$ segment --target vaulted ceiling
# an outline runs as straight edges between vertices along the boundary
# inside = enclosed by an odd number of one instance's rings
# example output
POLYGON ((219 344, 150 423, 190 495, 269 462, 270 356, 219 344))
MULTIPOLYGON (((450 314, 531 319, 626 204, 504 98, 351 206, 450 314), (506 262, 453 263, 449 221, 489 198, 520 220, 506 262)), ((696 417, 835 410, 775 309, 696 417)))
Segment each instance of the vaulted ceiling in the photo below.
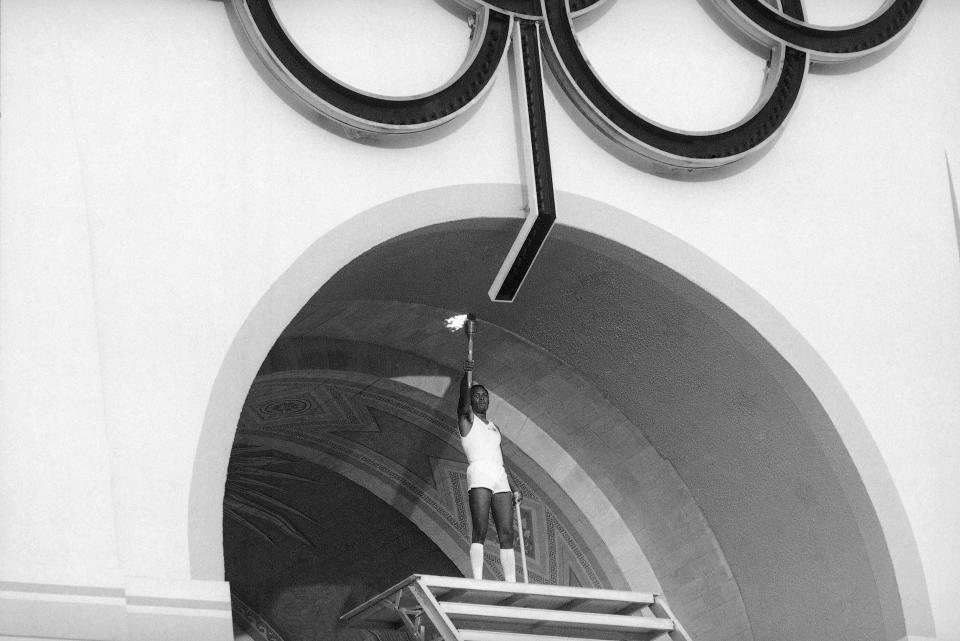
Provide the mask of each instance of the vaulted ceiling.
MULTIPOLYGON (((672 286, 676 276, 649 259, 612 242, 558 225, 513 304, 492 304, 485 294, 516 232, 516 220, 486 219, 440 225, 399 237, 358 257, 323 286, 282 333, 263 365, 244 412, 254 412, 266 384, 275 401, 298 398, 297 381, 321 371, 365 375, 368 385, 394 384, 394 393, 421 400, 438 416, 450 416, 464 345, 462 336, 449 334, 442 325, 445 316, 472 310, 482 322, 476 345, 477 375, 511 409, 506 418, 536 426, 575 460, 579 470, 616 509, 616 517, 638 542, 681 620, 700 638, 743 639, 837 637, 882 638, 885 626, 876 580, 852 508, 829 462, 843 453, 825 452, 780 379, 701 307, 699 300, 672 286), (820 605, 815 622, 804 618, 797 602, 820 605)), ((574 498, 580 477, 553 467, 534 439, 514 453, 532 471, 527 481, 565 517, 578 545, 594 545, 597 529, 574 498)), ((624 580, 600 571, 608 584, 624 580)), ((595 566, 610 566, 601 552, 595 566)))

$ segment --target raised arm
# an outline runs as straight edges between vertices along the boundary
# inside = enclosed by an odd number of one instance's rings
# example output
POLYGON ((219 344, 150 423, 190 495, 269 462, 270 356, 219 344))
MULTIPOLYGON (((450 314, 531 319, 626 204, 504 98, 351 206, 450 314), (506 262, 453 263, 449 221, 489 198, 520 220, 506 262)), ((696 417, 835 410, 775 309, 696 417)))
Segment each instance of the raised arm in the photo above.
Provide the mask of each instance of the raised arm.
POLYGON ((460 392, 457 412, 459 429, 461 436, 466 436, 472 427, 473 417, 470 400, 470 378, 469 373, 474 369, 474 362, 471 358, 465 362, 464 371, 460 384, 460 392))

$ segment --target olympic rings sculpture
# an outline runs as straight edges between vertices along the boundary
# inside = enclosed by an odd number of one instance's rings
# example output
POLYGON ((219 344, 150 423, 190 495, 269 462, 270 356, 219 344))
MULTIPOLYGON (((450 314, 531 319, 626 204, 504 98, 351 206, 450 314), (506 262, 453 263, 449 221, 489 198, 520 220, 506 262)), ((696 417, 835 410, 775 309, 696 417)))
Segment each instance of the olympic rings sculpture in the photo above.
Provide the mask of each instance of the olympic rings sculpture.
POLYGON ((456 0, 475 11, 474 35, 464 64, 448 83, 425 95, 401 98, 374 95, 344 85, 315 65, 288 36, 268 0, 231 0, 246 34, 269 69, 309 107, 337 121, 357 134, 410 134, 437 127, 466 112, 484 96, 504 59, 516 24, 533 30, 537 39, 545 42, 544 57, 569 99, 600 131, 636 154, 672 168, 708 169, 733 163, 762 148, 780 131, 796 102, 811 61, 822 63, 843 62, 876 52, 901 37, 921 7, 923 0, 889 0, 867 21, 841 28, 817 27, 806 22, 802 0, 778 0, 776 9, 760 0, 711 0, 739 30, 771 49, 769 70, 759 100, 744 118, 726 128, 709 132, 680 131, 649 121, 619 100, 593 71, 575 36, 573 19, 599 6, 607 0, 456 0))

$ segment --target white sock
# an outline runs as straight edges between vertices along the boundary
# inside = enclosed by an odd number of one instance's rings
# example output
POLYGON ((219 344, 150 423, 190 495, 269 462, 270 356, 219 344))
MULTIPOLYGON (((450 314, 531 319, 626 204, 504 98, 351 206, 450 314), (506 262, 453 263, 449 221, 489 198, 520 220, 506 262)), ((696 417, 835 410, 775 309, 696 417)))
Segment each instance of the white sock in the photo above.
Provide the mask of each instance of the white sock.
POLYGON ((471 567, 474 579, 482 579, 482 575, 484 556, 484 546, 480 543, 472 543, 470 547, 470 555, 471 567))
POLYGON ((500 548, 500 556, 505 582, 516 582, 515 552, 513 548, 504 549, 500 548))

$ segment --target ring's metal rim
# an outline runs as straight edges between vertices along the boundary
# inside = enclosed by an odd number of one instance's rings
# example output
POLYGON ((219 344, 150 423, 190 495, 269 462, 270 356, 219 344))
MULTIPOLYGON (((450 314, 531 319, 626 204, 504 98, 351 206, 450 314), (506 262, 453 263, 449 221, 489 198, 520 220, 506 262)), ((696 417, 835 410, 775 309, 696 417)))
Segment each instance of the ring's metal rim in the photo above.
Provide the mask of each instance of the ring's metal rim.
MULTIPOLYGON (((509 38, 505 40, 492 70, 484 83, 459 107, 440 117, 427 118, 415 123, 395 124, 378 121, 362 117, 338 107, 309 88, 292 73, 270 45, 253 16, 249 6, 250 2, 262 0, 229 0, 247 38, 266 67, 308 108, 325 116, 360 134, 389 135, 420 133, 448 123, 480 102, 492 86, 497 71, 506 57, 509 38)), ((288 42, 312 65, 315 73, 320 74, 346 91, 374 101, 381 101, 401 106, 406 103, 439 95, 459 82, 484 48, 491 45, 488 39, 491 17, 490 9, 481 8, 477 11, 475 32, 480 35, 474 37, 465 59, 457 71, 447 82, 433 90, 410 96, 388 96, 365 91, 348 85, 325 73, 284 30, 288 42)), ((283 25, 270 0, 265 0, 274 18, 283 30, 283 25)), ((514 20, 511 16, 506 28, 508 36, 514 20)))

